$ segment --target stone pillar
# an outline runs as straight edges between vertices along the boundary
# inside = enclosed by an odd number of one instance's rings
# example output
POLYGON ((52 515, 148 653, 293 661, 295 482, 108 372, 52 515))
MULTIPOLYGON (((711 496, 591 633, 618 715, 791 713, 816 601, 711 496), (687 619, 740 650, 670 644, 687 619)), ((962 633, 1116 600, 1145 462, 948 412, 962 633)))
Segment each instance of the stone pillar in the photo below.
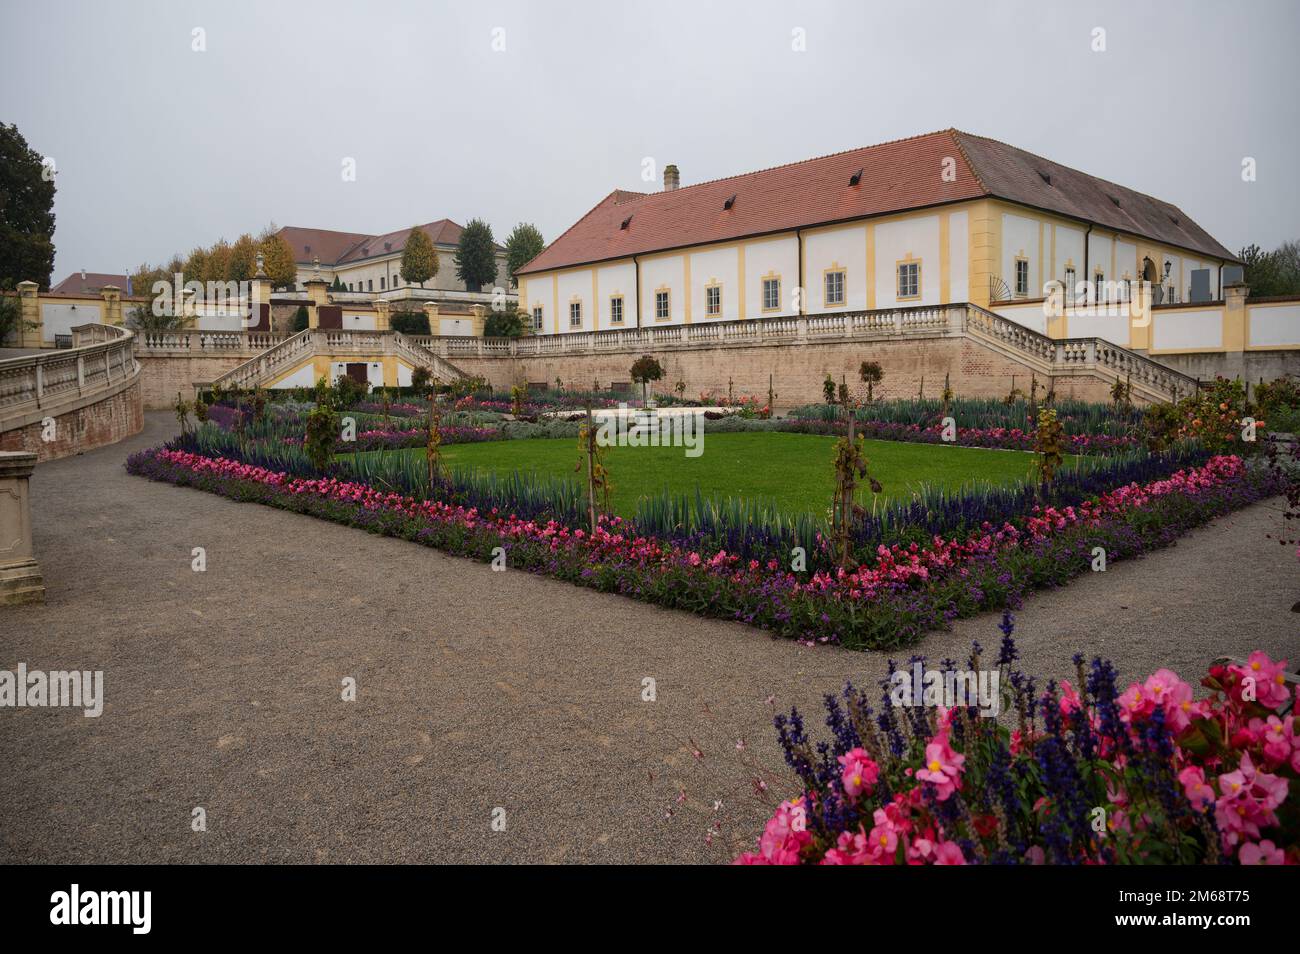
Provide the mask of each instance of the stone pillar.
POLYGON ((426 301, 423 306, 423 310, 428 319, 430 328, 430 334, 436 336, 440 334, 439 313, 439 307, 437 303, 432 301, 426 301))
POLYGON ((123 322, 121 299, 121 290, 115 286, 109 285, 101 288, 100 293, 104 302, 103 309, 104 319, 103 323, 112 325, 121 326, 123 322))
POLYGON ((372 302, 376 315, 376 329, 382 331, 390 330, 390 303, 387 299, 377 298, 372 302))
POLYGON ((22 323, 18 335, 19 346, 26 348, 41 348, 43 332, 39 299, 39 288, 36 282, 24 281, 16 284, 20 300, 20 319, 22 323))
POLYGON ((1248 326, 1246 302, 1249 290, 1245 283, 1230 284, 1224 287, 1223 347, 1226 352, 1243 352, 1248 343, 1248 326))
POLYGON ((0 452, 0 605, 44 602, 45 588, 39 566, 34 558, 29 497, 29 480, 37 460, 36 454, 28 452, 7 452, 0 452))
POLYGON ((471 306, 472 318, 472 335, 481 339, 484 335, 486 315, 487 310, 485 306, 477 304, 471 306))
POLYGON ((328 295, 329 285, 323 278, 315 277, 304 282, 308 297, 308 327, 312 329, 319 327, 319 306, 330 304, 328 295))

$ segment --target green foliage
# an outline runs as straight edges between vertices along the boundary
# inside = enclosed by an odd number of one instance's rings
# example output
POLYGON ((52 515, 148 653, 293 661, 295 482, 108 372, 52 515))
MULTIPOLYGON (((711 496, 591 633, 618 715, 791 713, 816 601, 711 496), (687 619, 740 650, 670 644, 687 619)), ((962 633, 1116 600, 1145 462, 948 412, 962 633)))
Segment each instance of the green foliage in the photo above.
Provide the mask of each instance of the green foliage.
POLYGON ((427 233, 417 226, 411 229, 402 253, 400 268, 401 277, 407 282, 420 285, 436 276, 439 266, 439 260, 432 242, 427 233))
POLYGON ((350 408, 366 397, 370 389, 369 381, 358 381, 345 374, 337 376, 333 386, 337 396, 337 402, 335 406, 341 409, 350 408))
POLYGON ((883 380, 884 372, 879 362, 873 361, 862 361, 859 370, 859 377, 862 382, 867 385, 867 400, 870 404, 874 399, 874 386, 878 384, 883 380))
POLYGON ((53 207, 56 188, 53 174, 46 171, 42 155, 30 147, 15 125, 0 124, 0 287, 15 287, 21 281, 35 281, 42 290, 48 290, 54 263, 53 235, 55 226, 53 207))
POLYGON ((306 305, 299 305, 295 312, 292 324, 292 331, 296 333, 307 329, 309 324, 309 314, 306 305))
POLYGON ((522 336, 525 327, 523 314, 516 308, 490 312, 484 324, 484 337, 515 338, 522 336))
POLYGON ((421 366, 414 369, 412 375, 411 386, 419 393, 425 393, 429 391, 433 380, 431 371, 426 367, 421 366))
POLYGON ((536 227, 529 223, 518 223, 505 242, 507 271, 511 281, 516 282, 516 272, 544 250, 545 244, 542 234, 536 227))
POLYGON ((164 333, 181 329, 186 325, 187 321, 184 315, 176 313, 174 308, 171 312, 155 313, 150 301, 129 310, 126 319, 127 326, 134 330, 149 333, 164 333))
POLYGON ((466 284, 467 290, 479 293, 484 285, 494 285, 497 277, 496 247, 490 226, 485 221, 476 218, 471 220, 462 232, 455 255, 457 277, 466 284))
POLYGON ((823 396, 826 404, 831 405, 835 404, 837 391, 835 382, 829 371, 825 376, 823 383, 823 396))
POLYGON ((1035 444, 1037 471, 1042 484, 1051 485, 1064 459, 1062 452, 1062 441, 1064 434, 1064 429, 1057 419, 1057 411, 1053 408, 1042 408, 1039 413, 1035 444))
POLYGON ((1243 248, 1237 256, 1244 261, 1244 281, 1249 287, 1249 297, 1254 298, 1300 295, 1300 241, 1290 241, 1283 244, 1271 252, 1263 252, 1256 243, 1243 248))
POLYGON ((643 402, 648 396, 648 386, 650 382, 661 380, 664 375, 664 368, 657 359, 650 355, 643 355, 634 362, 630 370, 630 376, 634 382, 642 384, 643 388, 643 402))
POLYGON ((428 315, 422 311, 398 311, 390 314, 390 327, 394 330, 406 335, 419 336, 427 336, 432 334, 428 315))
POLYGON ((331 460, 335 443, 340 433, 339 416, 333 407, 326 403, 320 403, 308 415, 306 432, 303 448, 313 467, 322 473, 326 470, 331 460))

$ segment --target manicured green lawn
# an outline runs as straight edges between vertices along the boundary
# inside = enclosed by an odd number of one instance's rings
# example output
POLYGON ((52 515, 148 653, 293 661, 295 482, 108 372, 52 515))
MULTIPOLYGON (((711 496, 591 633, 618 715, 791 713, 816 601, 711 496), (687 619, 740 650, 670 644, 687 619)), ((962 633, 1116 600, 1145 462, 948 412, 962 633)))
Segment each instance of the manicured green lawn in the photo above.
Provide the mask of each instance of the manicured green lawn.
MULTIPOLYGON (((834 488, 833 437, 772 432, 706 435, 701 456, 689 459, 680 447, 606 447, 605 458, 613 488, 612 503, 619 514, 632 515, 639 497, 668 488, 678 494, 694 492, 697 485, 706 497, 741 497, 771 501, 787 512, 823 512, 829 508, 834 488)), ((954 489, 971 482, 1008 483, 1028 476, 1033 457, 1030 453, 886 441, 867 441, 865 450, 872 474, 881 482, 884 496, 903 499, 923 485, 954 489)), ((580 459, 577 439, 521 439, 517 440, 443 446, 444 460, 454 468, 474 468, 501 472, 530 471, 579 481, 586 476, 575 471, 580 459)), ((870 493, 863 485, 860 496, 869 507, 870 493)), ((389 453, 409 453, 424 457, 423 448, 389 453)))

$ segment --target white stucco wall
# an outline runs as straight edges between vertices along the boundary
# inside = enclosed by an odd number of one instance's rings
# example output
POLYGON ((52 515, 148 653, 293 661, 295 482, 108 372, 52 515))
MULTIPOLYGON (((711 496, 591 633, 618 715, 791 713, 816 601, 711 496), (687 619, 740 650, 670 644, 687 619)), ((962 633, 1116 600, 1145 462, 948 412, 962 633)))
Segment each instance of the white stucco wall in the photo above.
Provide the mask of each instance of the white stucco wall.
POLYGON ((596 276, 599 296, 600 329, 637 328, 636 274, 634 265, 631 261, 598 267, 596 276), (621 325, 611 324, 611 298, 616 295, 622 296, 623 302, 623 320, 621 325))
POLYGON ((101 307, 97 305, 83 304, 41 303, 42 336, 44 341, 54 342, 56 335, 70 335, 72 326, 103 322, 101 307))
POLYGON ((1291 345, 1300 345, 1300 303, 1283 305, 1258 305, 1249 307, 1249 333, 1248 346, 1254 348, 1261 347, 1291 345))
POLYGON ((739 320, 739 253, 736 244, 689 253, 691 272, 691 314, 692 322, 739 320), (720 287, 721 313, 713 317, 707 313, 705 287, 715 281, 720 287))
POLYGON ((1153 310, 1152 323, 1152 350, 1192 350, 1222 347, 1223 311, 1217 309, 1180 309, 1162 312, 1153 310))
POLYGON ((875 273, 877 309, 939 304, 940 297, 939 219, 937 215, 879 223, 875 228, 875 273), (899 300, 897 293, 897 263, 910 257, 921 264, 919 289, 920 297, 899 300))
POLYGON ((641 261, 641 306, 644 317, 643 326, 681 324, 685 321, 685 262, 683 254, 672 254, 641 261), (657 319, 655 307, 656 291, 667 290, 669 294, 670 315, 668 319, 657 319))
POLYGON ((444 336, 471 336, 473 332, 473 322, 469 319, 439 318, 437 334, 444 336))
POLYGON ((799 281, 798 240, 796 236, 791 235, 767 240, 759 240, 747 243, 745 267, 746 277, 746 317, 772 317, 793 315, 797 313, 795 306, 795 291, 799 281), (762 284, 764 277, 769 275, 779 276, 781 280, 781 298, 779 311, 763 311, 762 284))
POLYGON ((1043 302, 1030 303, 1000 306, 995 309, 996 313, 1025 327, 1046 335, 1046 317, 1043 302))
POLYGON ((377 330, 377 316, 372 312, 349 312, 345 310, 341 317, 342 330, 377 330))
POLYGON ((805 257, 809 273, 806 277, 807 285, 807 312, 814 313, 829 310, 863 310, 867 308, 868 265, 866 259, 866 226, 850 226, 811 234, 804 236, 805 257), (845 302, 839 305, 827 305, 825 301, 825 271, 832 268, 845 271, 845 302))

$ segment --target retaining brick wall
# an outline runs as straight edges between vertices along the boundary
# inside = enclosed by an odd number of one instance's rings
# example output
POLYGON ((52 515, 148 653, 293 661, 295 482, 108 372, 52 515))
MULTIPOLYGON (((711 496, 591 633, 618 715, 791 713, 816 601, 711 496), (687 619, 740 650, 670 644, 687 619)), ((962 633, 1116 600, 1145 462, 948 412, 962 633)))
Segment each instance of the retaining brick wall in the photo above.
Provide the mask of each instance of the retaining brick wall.
POLYGON ((121 390, 101 400, 54 417, 54 440, 43 441, 44 426, 40 420, 19 428, 0 433, 0 450, 34 452, 42 462, 113 443, 140 432, 144 428, 141 379, 137 379, 121 390))
MULTIPOLYGON (((665 379, 654 386, 659 392, 670 391, 678 380, 684 380, 689 397, 710 390, 726 395, 729 381, 734 395, 748 394, 766 400, 771 374, 778 407, 821 401, 824 376, 829 372, 838 383, 842 376, 853 386, 858 383, 858 368, 863 361, 879 361, 885 377, 874 393, 885 398, 916 397, 924 381, 924 394, 937 397, 942 391, 946 372, 955 395, 963 397, 1005 397, 1013 386, 1029 392, 1032 369, 968 338, 943 337, 904 341, 817 343, 713 349, 647 350, 665 366, 665 379)), ((521 381, 554 383, 558 376, 567 386, 584 387, 630 381, 629 368, 639 353, 620 353, 503 358, 453 357, 453 363, 467 374, 486 377, 495 386, 503 389, 521 381)), ((1077 375, 1057 375, 1053 382, 1058 396, 1094 401, 1109 401, 1109 383, 1083 372, 1077 375)), ((1049 382, 1039 375, 1038 383, 1044 391, 1049 382)))

